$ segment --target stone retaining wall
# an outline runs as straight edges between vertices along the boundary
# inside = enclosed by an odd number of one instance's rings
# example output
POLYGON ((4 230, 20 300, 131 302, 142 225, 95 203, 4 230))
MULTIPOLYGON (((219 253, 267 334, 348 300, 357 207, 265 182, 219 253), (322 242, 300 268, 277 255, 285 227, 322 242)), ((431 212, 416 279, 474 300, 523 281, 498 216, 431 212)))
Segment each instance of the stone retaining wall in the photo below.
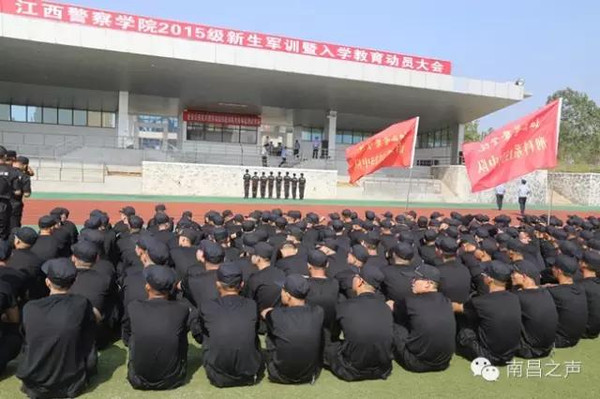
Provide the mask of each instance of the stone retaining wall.
POLYGON ((214 196, 219 197, 235 197, 242 198, 244 193, 242 176, 248 168, 253 176, 255 170, 260 177, 263 171, 268 175, 272 170, 276 176, 279 171, 284 175, 287 171, 291 175, 295 172, 298 178, 301 172, 306 179, 305 199, 335 199, 337 194, 337 171, 301 169, 283 168, 270 168, 223 165, 214 165, 187 163, 143 162, 142 171, 142 193, 148 195, 214 196))
POLYGON ((578 204, 590 206, 596 206, 600 205, 600 174, 594 173, 556 173, 552 172, 549 177, 551 185, 556 191, 571 201, 578 204))

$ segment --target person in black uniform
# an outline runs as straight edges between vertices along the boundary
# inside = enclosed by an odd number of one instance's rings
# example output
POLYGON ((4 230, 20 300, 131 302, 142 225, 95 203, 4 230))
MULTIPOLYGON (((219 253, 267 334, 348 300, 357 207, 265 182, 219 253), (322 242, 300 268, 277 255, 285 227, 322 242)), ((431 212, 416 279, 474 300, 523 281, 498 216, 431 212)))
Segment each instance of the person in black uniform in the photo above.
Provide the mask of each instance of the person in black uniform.
POLYGON ((283 177, 281 176, 281 172, 278 172, 276 179, 275 177, 276 195, 277 199, 280 199, 281 197, 281 193, 283 177))
POLYGON ((20 197, 22 194, 21 188, 19 182, 19 172, 6 162, 7 154, 6 148, 0 146, 0 239, 6 240, 8 238, 10 231, 10 224, 12 213, 12 208, 11 203, 14 197, 20 197))
MULTIPOLYGON (((19 332, 19 327, 20 317, 18 303, 19 288, 22 283, 22 277, 18 275, 19 273, 7 267, 0 265, 0 315, 1 319, 0 324, 0 374, 3 373, 9 361, 17 357, 21 348, 22 338, 19 332), (10 272, 16 272, 15 274, 10 272)), ((10 251, 10 247, 6 241, 0 241, 0 263, 9 257, 10 251)))
POLYGON ((540 274, 536 265, 526 260, 522 260, 513 265, 511 277, 513 288, 517 289, 515 293, 519 299, 521 310, 521 333, 520 348, 518 352, 518 356, 526 359, 546 357, 550 354, 554 345, 558 323, 558 314, 552 298, 547 289, 538 287, 538 283, 540 279, 540 274))
POLYGON ((268 198, 271 199, 273 198, 273 191, 275 179, 275 177, 272 172, 271 171, 268 177, 268 198))
POLYGON ((187 269, 187 273, 181 281, 181 289, 185 297, 197 308, 206 301, 218 298, 218 293, 216 285, 217 277, 217 270, 224 261, 225 255, 223 248, 219 244, 209 241, 203 241, 198 252, 200 263, 191 266, 187 269))
POLYGON ((310 287, 310 289, 306 298, 307 303, 321 307, 324 312, 324 316, 323 327, 326 341, 329 342, 333 331, 336 325, 336 308, 339 297, 339 282, 334 278, 327 277, 328 257, 322 252, 318 250, 310 250, 308 253, 308 268, 310 276, 307 281, 310 287))
POLYGON ((11 230, 17 227, 21 227, 21 223, 24 206, 23 198, 29 198, 31 194, 31 178, 28 172, 29 166, 29 158, 22 156, 18 156, 12 166, 18 171, 20 194, 13 196, 11 206, 12 204, 12 212, 10 226, 11 226, 11 230))
POLYGON ((287 171, 283 179, 284 183, 284 197, 285 199, 289 199, 290 191, 290 185, 291 179, 288 172, 287 171))
POLYGON ((177 274, 180 281, 184 278, 187 273, 187 270, 192 266, 197 264, 197 247, 201 234, 197 231, 190 228, 186 228, 179 232, 178 242, 179 246, 170 250, 170 256, 173 262, 177 274))
POLYGON ((468 268, 463 265, 457 258, 458 243, 455 239, 448 237, 444 237, 436 241, 437 254, 441 259, 441 263, 437 266, 441 274, 441 280, 439 290, 453 302, 464 303, 469 299, 471 284, 471 275, 468 268))
POLYGON ((254 175, 251 180, 252 182, 252 198, 257 198, 257 192, 258 188, 259 180, 258 172, 254 172, 254 175))
POLYGON ((578 271, 578 264, 576 259, 563 254, 558 254, 555 259, 555 263, 552 269, 552 274, 559 284, 555 286, 547 287, 554 300, 558 314, 558 328, 554 346, 558 348, 563 348, 575 346, 582 337, 586 329, 588 318, 587 298, 584 290, 580 284, 574 284, 573 279, 573 275, 578 271))
POLYGON ((130 217, 136 214, 135 208, 131 206, 124 206, 119 212, 120 220, 113 226, 113 230, 118 234, 122 234, 128 231, 129 229, 128 221, 130 217))
POLYGON ((77 272, 75 266, 66 258, 49 260, 41 267, 46 276, 45 282, 50 291, 50 296, 29 302, 23 307, 23 323, 22 328, 24 332, 23 357, 15 375, 22 381, 22 392, 31 397, 37 398, 52 397, 75 397, 83 392, 90 376, 94 374, 96 365, 89 361, 96 358, 89 355, 94 351, 95 321, 91 303, 83 296, 68 294, 68 290, 75 280, 77 272))
POLYGON ((339 304, 336 311, 337 315, 337 321, 345 339, 341 342, 338 336, 332 336, 333 342, 325 348, 324 360, 325 364, 337 377, 347 381, 355 381, 373 379, 386 379, 391 373, 392 369, 393 319, 391 311, 384 301, 375 296, 375 292, 382 283, 384 276, 378 268, 373 266, 363 266, 353 280, 353 286, 356 296, 339 304))
POLYGON ((242 285, 242 270, 236 263, 225 263, 217 270, 217 287, 220 298, 203 303, 200 309, 199 320, 201 324, 202 338, 203 362, 207 376, 211 384, 220 387, 244 386, 257 384, 262 378, 264 374, 264 364, 257 333, 258 315, 256 303, 252 300, 239 295, 242 285))
POLYGON ((297 192, 298 178, 297 179, 295 172, 291 180, 292 196, 292 198, 295 200, 297 196, 297 192))
POLYGON ((321 307, 307 304, 306 298, 310 288, 309 284, 303 276, 295 274, 287 276, 283 285, 281 293, 281 300, 283 307, 265 309, 261 314, 267 324, 267 334, 266 345, 267 369, 270 381, 285 384, 291 384, 314 383, 320 374, 323 345, 322 334, 324 312, 321 307))
POLYGON ((248 199, 249 198, 249 194, 250 186, 251 176, 248 169, 246 169, 245 172, 244 176, 243 174, 244 193, 244 199, 248 199))
POLYGON ((600 253, 592 250, 588 250, 583 253, 582 259, 578 262, 583 275, 583 280, 579 283, 583 288, 586 294, 588 309, 588 318, 586 330, 583 337, 590 339, 597 338, 600 332, 600 280, 597 273, 600 272, 600 253))
POLYGON ((271 265, 271 260, 273 256, 273 247, 267 243, 260 242, 254 246, 251 262, 257 267, 258 271, 251 275, 245 287, 245 296, 255 301, 258 307, 259 313, 265 309, 276 306, 280 300, 280 288, 276 283, 285 280, 285 274, 277 268, 271 265))
POLYGON ((298 245, 291 241, 285 241, 280 248, 281 257, 275 264, 276 268, 282 271, 285 275, 298 274, 308 276, 308 269, 306 259, 306 254, 299 251, 298 249, 298 245))
POLYGON ((453 308, 455 312, 464 314, 466 321, 458 327, 457 342, 457 353, 469 360, 481 357, 488 359, 492 365, 504 365, 514 357, 520 346, 521 322, 521 311, 518 297, 505 289, 511 277, 511 269, 509 265, 499 261, 482 262, 482 271, 489 293, 471 298, 465 304, 453 303, 453 308))
POLYGON ((304 199, 305 188, 306 186, 306 180, 303 173, 300 173, 300 178, 298 179, 299 191, 299 199, 302 200, 304 199))
POLYGON ((124 325, 123 329, 129 349, 128 373, 127 378, 133 388, 141 390, 164 390, 173 389, 184 384, 187 372, 187 357, 188 343, 187 339, 189 311, 187 307, 181 303, 169 299, 171 293, 176 282, 176 274, 172 269, 164 266, 152 265, 144 269, 145 287, 147 294, 147 300, 135 300, 128 305, 128 317, 123 320, 124 325))
POLYGON ((52 234, 58 222, 53 216, 43 216, 38 220, 39 233, 38 237, 34 245, 32 246, 31 251, 39 257, 43 261, 45 261, 59 257, 60 253, 60 243, 52 234))
POLYGON ((416 267, 412 262, 414 255, 414 248, 408 243, 400 242, 390 250, 390 257, 392 261, 391 265, 386 266, 381 269, 385 277, 382 286, 382 291, 387 298, 396 302, 413 295, 412 284, 415 274, 414 274, 416 267))
POLYGON ((260 195, 261 199, 264 199, 266 196, 267 177, 264 171, 262 174, 260 178, 260 195))
POLYGON ((78 239, 79 232, 75 224, 68 220, 69 212, 66 208, 58 207, 51 210, 50 215, 55 217, 59 221, 58 226, 54 229, 53 236, 59 241, 59 251, 61 257, 69 257, 71 254, 71 247, 78 239))
POLYGON ((178 239, 172 231, 171 227, 172 219, 167 214, 163 213, 157 213, 154 218, 156 225, 157 230, 152 233, 153 237, 157 239, 166 245, 170 248, 174 248, 177 247, 178 239))
POLYGON ((48 291, 41 268, 43 261, 30 250, 35 243, 38 237, 37 233, 32 229, 28 227, 21 227, 14 232, 14 244, 15 250, 13 250, 10 258, 7 262, 7 265, 21 271, 26 277, 25 289, 28 293, 29 299, 38 299, 47 295, 48 291))
POLYGON ((447 369, 455 349, 456 324, 451 302, 437 290, 441 278, 439 270, 431 265, 423 264, 416 268, 412 288, 413 296, 394 302, 393 306, 394 319, 396 324, 394 330, 394 355, 397 362, 407 370, 415 372, 441 371, 447 369))

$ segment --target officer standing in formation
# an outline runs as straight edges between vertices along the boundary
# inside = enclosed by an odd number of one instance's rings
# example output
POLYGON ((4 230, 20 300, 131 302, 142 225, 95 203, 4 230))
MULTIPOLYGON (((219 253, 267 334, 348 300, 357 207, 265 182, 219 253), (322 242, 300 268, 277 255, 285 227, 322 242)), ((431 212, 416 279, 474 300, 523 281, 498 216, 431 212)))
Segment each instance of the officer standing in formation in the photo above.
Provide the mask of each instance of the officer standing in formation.
POLYGON ((7 160, 8 152, 4 147, 0 146, 0 239, 6 240, 9 236, 11 219, 13 214, 12 205, 14 198, 22 196, 22 188, 20 182, 20 174, 7 160))
POLYGON ((292 197, 295 201, 297 194, 297 192, 298 178, 297 178, 295 173, 294 173, 291 181, 292 193, 292 197))
POLYGON ((276 195, 277 199, 279 199, 281 198, 281 194, 282 184, 283 179, 281 175, 281 172, 278 172, 278 174, 276 178, 275 177, 276 189, 276 195))
POLYGON ((248 169, 246 169, 244 176, 243 174, 244 190, 244 198, 247 199, 249 198, 249 194, 250 186, 251 176, 248 169))
POLYGON ((298 181, 299 187, 299 199, 302 200, 304 199, 304 195, 306 183, 306 180, 303 173, 301 173, 298 181))
POLYGON ((262 174, 260 178, 260 195, 261 199, 264 199, 266 195, 266 192, 267 178, 264 171, 262 174))
POLYGON ((252 198, 257 198, 257 192, 258 188, 259 180, 258 172, 254 172, 254 176, 252 178, 252 198))
POLYGON ((11 230, 16 227, 21 227, 21 222, 24 206, 23 198, 28 198, 31 194, 31 181, 30 176, 34 174, 29 167, 29 158, 22 156, 18 156, 12 166, 18 171, 19 179, 19 186, 21 193, 20 195, 15 195, 11 202, 12 208, 11 223, 10 221, 11 230))
POLYGON ((285 199, 289 199, 290 189, 290 183, 291 179, 289 175, 289 172, 286 172, 286 174, 283 180, 284 180, 284 197, 285 199))
POLYGON ((272 199, 273 197, 273 185, 275 182, 275 176, 273 176, 273 172, 270 172, 269 175, 268 179, 269 193, 269 199, 272 199))

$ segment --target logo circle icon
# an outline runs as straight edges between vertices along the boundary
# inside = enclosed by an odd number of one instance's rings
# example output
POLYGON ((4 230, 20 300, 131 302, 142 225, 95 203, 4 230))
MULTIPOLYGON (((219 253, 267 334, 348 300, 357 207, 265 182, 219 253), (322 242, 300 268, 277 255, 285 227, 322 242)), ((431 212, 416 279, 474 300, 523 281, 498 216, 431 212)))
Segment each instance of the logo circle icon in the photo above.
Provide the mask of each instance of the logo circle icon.
POLYGON ((487 381, 491 382, 493 381, 497 381, 500 375, 500 372, 498 368, 494 366, 486 366, 482 369, 481 374, 482 378, 487 381))
POLYGON ((482 373, 483 368, 487 366, 491 366, 491 362, 487 359, 483 357, 478 357, 471 362, 471 372, 472 370, 474 376, 480 376, 482 373))

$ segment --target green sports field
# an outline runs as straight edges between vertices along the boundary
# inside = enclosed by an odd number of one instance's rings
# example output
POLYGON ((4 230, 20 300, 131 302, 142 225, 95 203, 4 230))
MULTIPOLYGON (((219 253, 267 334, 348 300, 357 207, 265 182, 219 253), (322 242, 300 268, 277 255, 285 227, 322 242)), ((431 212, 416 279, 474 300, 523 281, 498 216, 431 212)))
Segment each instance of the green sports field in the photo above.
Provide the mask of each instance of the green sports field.
MULTIPOLYGON (((201 366, 201 349, 196 345, 191 345, 188 354, 188 384, 173 391, 159 392, 144 392, 132 390, 126 379, 127 351, 120 342, 101 352, 99 359, 99 373, 92 381, 91 387, 83 398, 149 398, 153 397, 170 398, 196 398, 200 397, 221 398, 348 398, 495 398, 600 398, 600 340, 583 340, 574 348, 556 350, 552 357, 541 360, 541 379, 539 375, 540 370, 533 365, 528 368, 527 361, 520 359, 522 376, 518 378, 519 366, 515 365, 509 370, 516 373, 511 376, 507 375, 508 367, 500 368, 499 381, 489 382, 480 377, 474 377, 468 361, 458 357, 453 358, 450 369, 443 372, 423 374, 410 373, 395 365, 392 375, 387 380, 348 383, 337 379, 329 371, 324 371, 314 385, 286 386, 270 383, 266 378, 258 385, 253 387, 218 389, 210 385, 201 366), (573 372, 567 375, 567 364, 573 372)), ((17 362, 12 362, 0 383, 0 398, 13 398, 22 396, 19 390, 20 382, 14 375, 17 362)))

